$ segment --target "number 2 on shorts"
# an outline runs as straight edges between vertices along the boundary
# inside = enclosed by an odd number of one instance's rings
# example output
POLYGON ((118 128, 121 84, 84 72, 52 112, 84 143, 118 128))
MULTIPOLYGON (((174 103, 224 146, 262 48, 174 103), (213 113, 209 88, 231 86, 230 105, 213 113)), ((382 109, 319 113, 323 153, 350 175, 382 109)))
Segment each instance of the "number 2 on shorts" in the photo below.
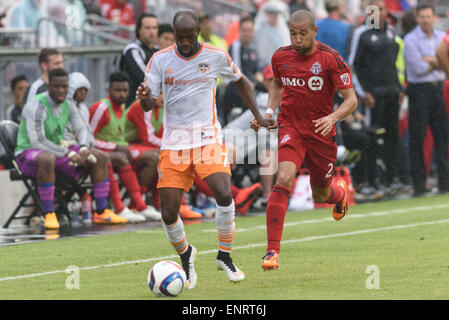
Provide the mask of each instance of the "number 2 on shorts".
POLYGON ((328 178, 332 177, 333 169, 334 169, 334 165, 333 163, 329 163, 328 166, 329 168, 330 166, 330 168, 325 177, 328 178))

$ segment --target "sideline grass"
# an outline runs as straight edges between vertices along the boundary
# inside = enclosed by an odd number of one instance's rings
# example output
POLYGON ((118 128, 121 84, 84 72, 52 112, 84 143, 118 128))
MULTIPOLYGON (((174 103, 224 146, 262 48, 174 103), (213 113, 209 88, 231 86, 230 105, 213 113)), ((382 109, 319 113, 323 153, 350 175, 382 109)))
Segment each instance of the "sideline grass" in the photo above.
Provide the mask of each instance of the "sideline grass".
MULTIPOLYGON (((329 209, 325 209, 287 214, 280 260, 280 270, 265 272, 260 268, 261 257, 265 254, 265 216, 244 217, 236 219, 238 232, 235 237, 233 259, 245 273, 246 278, 243 282, 235 284, 228 281, 224 273, 217 270, 215 264, 217 242, 214 222, 186 226, 187 239, 198 248, 199 254, 195 264, 199 279, 196 289, 185 291, 178 299, 188 300, 225 299, 413 299, 449 299, 449 262, 447 246, 449 239, 449 195, 360 205, 351 207, 347 217, 338 222, 328 220, 330 214, 329 209), (365 283, 370 274, 366 273, 367 267, 372 265, 377 266, 380 272, 380 290, 367 290, 365 283)), ((151 232, 135 232, 80 238, 72 238, 2 247, 0 251, 0 299, 156 299, 148 289, 146 283, 147 273, 156 260, 146 260, 174 256, 170 259, 179 262, 162 229, 151 229, 151 232), (71 264, 80 268, 80 290, 66 288, 66 279, 71 275, 64 272, 71 264), (13 277, 38 273, 44 274, 18 279, 13 277), (106 266, 120 262, 124 264, 106 266), (55 274, 45 274, 54 270, 55 274)))

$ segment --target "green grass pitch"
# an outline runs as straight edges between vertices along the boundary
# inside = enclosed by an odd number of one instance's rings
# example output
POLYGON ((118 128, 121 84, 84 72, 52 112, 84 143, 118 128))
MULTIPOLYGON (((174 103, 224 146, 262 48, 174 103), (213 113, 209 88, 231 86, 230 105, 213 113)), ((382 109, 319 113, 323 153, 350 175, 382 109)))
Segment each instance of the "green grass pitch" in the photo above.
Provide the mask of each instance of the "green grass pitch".
MULTIPOLYGON (((264 215, 236 218, 237 228, 232 256, 235 262, 245 273, 246 279, 239 283, 230 283, 223 271, 218 271, 215 265, 217 238, 214 221, 186 226, 187 239, 199 249, 196 264, 198 283, 194 289, 184 291, 179 297, 170 299, 192 300, 301 299, 449 299, 449 195, 357 205, 350 208, 347 216, 339 222, 333 221, 329 209, 287 213, 281 249, 279 270, 265 272, 260 268, 261 259, 265 252, 266 232, 264 215)), ((148 290, 147 279, 148 270, 158 261, 167 259, 180 262, 161 228, 135 232, 23 244, 0 248, 0 299, 169 299, 156 297, 148 290), (79 267, 79 288, 68 289, 66 285, 73 273, 65 273, 69 266, 79 267)))

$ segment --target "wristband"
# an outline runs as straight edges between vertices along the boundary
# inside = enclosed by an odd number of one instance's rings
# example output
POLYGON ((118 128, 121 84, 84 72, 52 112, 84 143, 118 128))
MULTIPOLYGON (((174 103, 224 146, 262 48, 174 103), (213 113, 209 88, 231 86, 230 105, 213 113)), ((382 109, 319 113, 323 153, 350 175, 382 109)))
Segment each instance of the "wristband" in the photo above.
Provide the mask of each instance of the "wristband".
POLYGON ((89 149, 88 148, 88 147, 84 145, 80 147, 79 151, 82 152, 89 149))
POLYGON ((274 110, 271 108, 267 108, 265 113, 268 114, 273 115, 274 114, 274 110))

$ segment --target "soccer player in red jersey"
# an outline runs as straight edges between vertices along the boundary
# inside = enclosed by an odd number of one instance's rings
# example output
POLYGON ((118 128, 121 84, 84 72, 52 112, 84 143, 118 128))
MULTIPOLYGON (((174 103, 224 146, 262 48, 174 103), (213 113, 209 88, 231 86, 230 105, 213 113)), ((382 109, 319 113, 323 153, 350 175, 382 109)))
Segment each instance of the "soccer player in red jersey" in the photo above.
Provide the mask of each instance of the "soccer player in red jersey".
MULTIPOLYGON (((277 179, 268 200, 266 220, 267 226, 267 253, 261 265, 264 270, 277 269, 279 265, 280 242, 292 184, 298 170, 304 162, 309 170, 313 198, 316 203, 333 203, 332 214, 335 220, 341 220, 347 212, 347 186, 343 180, 332 183, 337 151, 335 123, 351 114, 357 108, 357 99, 352 86, 351 75, 348 67, 338 53, 328 46, 316 41, 315 37, 318 29, 315 25, 315 19, 309 11, 299 10, 293 13, 289 22, 291 45, 279 48, 273 55, 272 64, 274 75, 269 94, 269 99, 265 118, 271 118, 277 107, 282 106, 278 118, 279 137, 278 152, 278 170, 277 179), (345 101, 333 112, 333 99, 338 89, 345 101)), ((260 126, 254 118, 250 124, 256 131, 260 126)))

